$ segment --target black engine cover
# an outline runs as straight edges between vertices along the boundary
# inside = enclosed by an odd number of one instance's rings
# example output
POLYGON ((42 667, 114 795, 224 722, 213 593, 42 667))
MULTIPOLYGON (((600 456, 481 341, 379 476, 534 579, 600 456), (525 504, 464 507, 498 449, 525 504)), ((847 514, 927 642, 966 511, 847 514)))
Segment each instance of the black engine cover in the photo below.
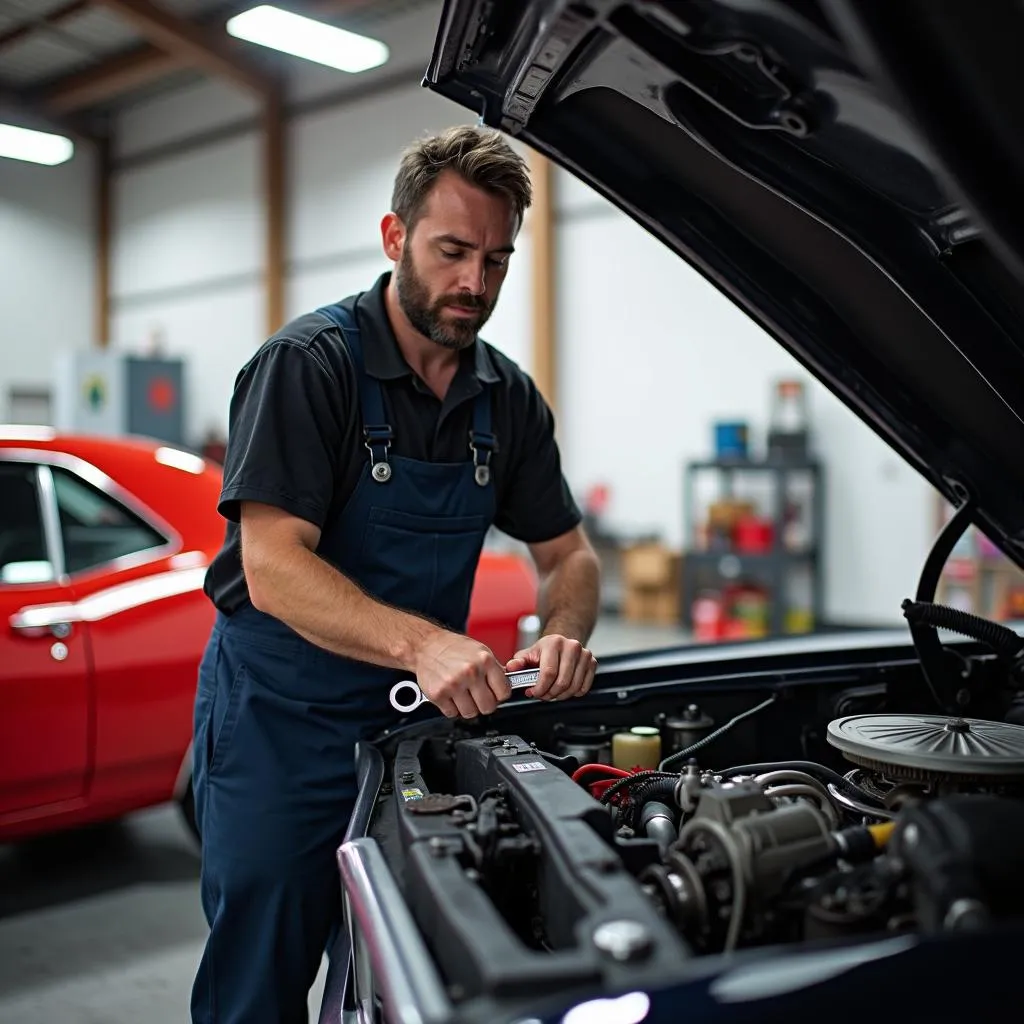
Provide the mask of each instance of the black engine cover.
POLYGON ((678 976, 679 966, 692 952, 630 873, 658 859, 657 843, 647 840, 618 841, 608 812, 564 772, 517 736, 466 739, 454 743, 455 793, 430 793, 421 765, 419 740, 403 742, 396 758, 394 784, 407 899, 447 977, 463 998, 512 996, 523 992, 561 994, 578 987, 658 984, 678 976), (533 942, 509 921, 537 919, 542 937, 533 942), (622 933, 632 938, 621 946, 606 940, 622 933), (509 901, 502 907, 502 882, 507 874, 509 901), (496 796, 505 817, 495 818, 496 796))

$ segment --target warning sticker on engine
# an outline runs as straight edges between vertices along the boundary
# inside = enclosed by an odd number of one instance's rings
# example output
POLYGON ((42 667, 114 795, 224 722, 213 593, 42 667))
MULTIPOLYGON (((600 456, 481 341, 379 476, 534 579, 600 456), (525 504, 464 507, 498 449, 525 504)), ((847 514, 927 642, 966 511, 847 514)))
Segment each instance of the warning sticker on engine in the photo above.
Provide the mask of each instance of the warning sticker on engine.
POLYGON ((547 765, 540 761, 514 763, 512 766, 516 772, 522 773, 535 771, 546 770, 547 765))

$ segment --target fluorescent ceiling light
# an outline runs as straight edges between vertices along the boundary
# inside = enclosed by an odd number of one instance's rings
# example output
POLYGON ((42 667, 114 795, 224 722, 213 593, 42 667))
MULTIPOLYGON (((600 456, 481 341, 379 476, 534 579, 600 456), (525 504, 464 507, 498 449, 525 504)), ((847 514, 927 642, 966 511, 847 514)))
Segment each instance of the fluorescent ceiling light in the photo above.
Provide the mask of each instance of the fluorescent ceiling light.
POLYGON ((0 123, 0 157, 4 157, 52 166, 62 163, 70 159, 74 151, 74 146, 70 140, 58 135, 0 123))
POLYGON ((351 73, 361 72, 380 66, 388 60, 390 49, 382 42, 268 5, 260 5, 230 19, 226 26, 228 33, 235 37, 351 73))

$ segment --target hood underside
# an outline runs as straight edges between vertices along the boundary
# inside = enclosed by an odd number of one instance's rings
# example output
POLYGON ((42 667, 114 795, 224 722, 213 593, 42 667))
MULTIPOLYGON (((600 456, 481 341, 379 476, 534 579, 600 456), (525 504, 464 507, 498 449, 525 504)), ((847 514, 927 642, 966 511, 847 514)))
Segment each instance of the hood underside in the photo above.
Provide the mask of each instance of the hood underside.
POLYGON ((1020 78, 1016 44, 1024 39, 1024 9, 1008 0, 970 6, 948 0, 907 0, 898 4, 740 0, 674 2, 447 0, 425 84, 561 164, 621 208, 731 298, 951 501, 974 503, 976 524, 1018 564, 1024 564, 1024 264, 1023 204, 1010 186, 1024 180, 1024 88, 997 88, 1020 78))

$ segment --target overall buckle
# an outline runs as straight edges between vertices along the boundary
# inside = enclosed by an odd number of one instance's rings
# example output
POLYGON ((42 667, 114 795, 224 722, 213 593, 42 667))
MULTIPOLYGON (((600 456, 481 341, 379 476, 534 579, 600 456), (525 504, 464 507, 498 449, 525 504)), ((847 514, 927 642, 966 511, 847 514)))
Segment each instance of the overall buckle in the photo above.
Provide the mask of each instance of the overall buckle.
POLYGON ((470 448, 473 454, 474 474, 475 483, 482 487, 487 486, 490 481, 491 472, 489 463, 496 443, 496 438, 493 434, 489 434, 476 431, 470 431, 470 448), (481 450, 483 454, 481 462, 481 450))
POLYGON ((391 446, 391 441, 393 433, 389 425, 364 427, 364 444, 370 453, 371 475, 376 482, 385 483, 391 478, 392 470, 387 458, 387 453, 391 446), (377 449, 381 450, 379 457, 377 449))

